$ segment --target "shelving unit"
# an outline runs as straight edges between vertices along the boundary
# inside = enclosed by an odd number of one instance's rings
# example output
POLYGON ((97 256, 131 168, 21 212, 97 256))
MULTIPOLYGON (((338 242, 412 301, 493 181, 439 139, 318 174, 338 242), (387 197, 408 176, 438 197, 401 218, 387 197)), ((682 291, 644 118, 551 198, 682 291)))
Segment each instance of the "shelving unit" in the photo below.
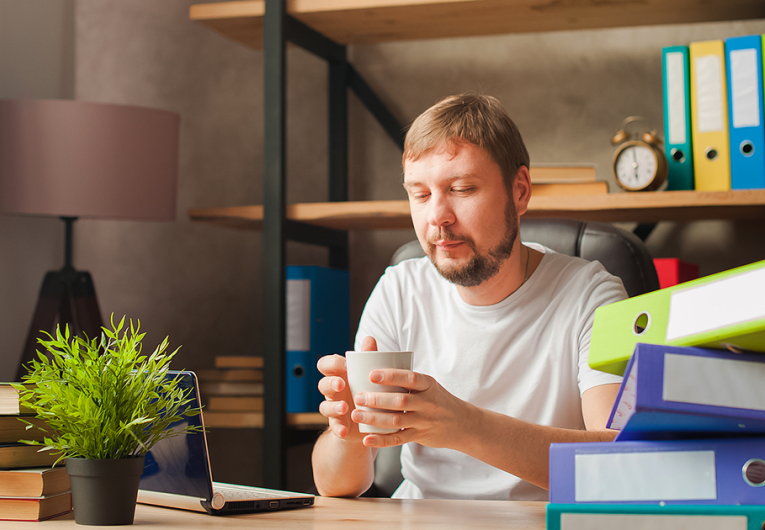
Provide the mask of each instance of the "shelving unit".
MULTIPOLYGON (((354 92, 398 145, 402 145, 401 127, 347 60, 346 45, 389 41, 532 32, 756 19, 765 18, 765 3, 760 0, 617 0, 610 2, 523 0, 246 0, 192 5, 189 18, 247 46, 264 50, 264 122, 264 205, 191 209, 191 219, 226 227, 263 230, 264 259, 264 329, 273 331, 266 334, 263 347, 266 371, 264 429, 264 481, 267 487, 284 488, 286 442, 289 434, 284 405, 284 335, 285 247, 287 239, 324 245, 330 248, 330 266, 347 268, 347 229, 411 229, 406 201, 347 202, 347 89, 354 92), (300 46, 326 60, 329 68, 329 203, 286 204, 285 54, 287 42, 300 46)), ((574 201, 558 197, 533 197, 527 217, 573 217, 592 220, 652 222, 671 220, 765 218, 765 190, 708 193, 682 192, 580 196, 574 201)))

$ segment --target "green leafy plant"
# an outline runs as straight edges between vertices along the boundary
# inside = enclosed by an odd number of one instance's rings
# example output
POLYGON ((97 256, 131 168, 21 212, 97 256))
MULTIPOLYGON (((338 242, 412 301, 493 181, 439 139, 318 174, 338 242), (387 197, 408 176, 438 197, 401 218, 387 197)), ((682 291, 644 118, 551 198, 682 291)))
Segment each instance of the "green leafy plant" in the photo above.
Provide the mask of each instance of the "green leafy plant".
POLYGON ((187 425, 184 429, 170 429, 170 425, 188 416, 199 414, 199 409, 189 408, 191 389, 181 388, 179 379, 168 375, 170 362, 179 349, 167 354, 168 337, 148 356, 141 354, 141 341, 146 333, 140 333, 140 322, 125 324, 125 317, 116 325, 112 314, 111 328, 103 327, 100 338, 88 339, 70 335, 68 327, 57 327, 55 337, 46 332, 48 339, 37 340, 46 352, 38 351, 38 358, 28 364, 28 374, 22 377, 22 383, 13 385, 19 392, 20 402, 35 412, 47 425, 43 441, 22 440, 26 444, 44 446, 41 451, 50 450, 59 456, 57 462, 65 458, 119 459, 145 455, 153 445, 164 438, 201 428, 187 425))

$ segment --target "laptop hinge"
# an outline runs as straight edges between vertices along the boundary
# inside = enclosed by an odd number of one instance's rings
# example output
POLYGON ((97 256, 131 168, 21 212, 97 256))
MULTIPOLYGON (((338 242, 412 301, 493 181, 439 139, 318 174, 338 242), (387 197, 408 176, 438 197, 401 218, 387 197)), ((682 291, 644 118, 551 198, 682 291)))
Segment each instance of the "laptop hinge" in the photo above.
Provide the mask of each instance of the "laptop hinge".
POLYGON ((138 503, 162 506, 194 511, 201 512, 207 512, 203 505, 206 499, 176 494, 139 489, 137 500, 138 503))

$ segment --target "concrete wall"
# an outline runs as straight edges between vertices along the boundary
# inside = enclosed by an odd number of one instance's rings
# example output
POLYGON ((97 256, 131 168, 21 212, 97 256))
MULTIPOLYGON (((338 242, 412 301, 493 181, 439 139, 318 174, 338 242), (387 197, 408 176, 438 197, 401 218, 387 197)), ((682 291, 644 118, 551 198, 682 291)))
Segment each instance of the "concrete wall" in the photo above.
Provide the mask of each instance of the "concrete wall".
MULTIPOLYGON (((170 223, 79 220, 76 227, 74 266, 92 272, 103 314, 127 315, 142 320, 147 348, 168 335, 173 346, 183 345, 176 366, 196 369, 211 366, 214 354, 258 354, 261 341, 261 234, 190 223, 188 208, 260 203, 262 196, 262 52, 248 49, 188 20, 189 0, 25 0, 0 0, 0 97, 75 98, 79 100, 137 105, 176 111, 182 116, 177 221, 170 223), (73 60, 60 56, 72 44, 73 60), (47 72, 53 79, 37 79, 47 72)), ((765 21, 757 21, 406 42, 350 47, 352 62, 403 124, 446 94, 470 90, 497 95, 519 125, 534 162, 597 163, 599 179, 610 181, 611 138, 627 115, 644 115, 655 128, 662 128, 660 47, 765 31, 765 21)), ((12 377, 28 328, 43 271, 61 267, 64 232, 57 219, 0 217, 0 380, 12 377)), ((299 49, 288 50, 289 198, 290 202, 326 200, 326 65, 299 49)), ((765 240, 758 222, 661 223, 647 241, 655 257, 674 256, 700 264, 702 275, 765 258, 765 240)), ((401 185, 400 152, 358 102, 351 96, 350 199, 405 199, 401 185)), ((352 323, 396 247, 414 237, 410 230, 351 233, 352 323)), ((246 431, 229 441, 213 432, 219 443, 252 454, 252 466, 232 466, 223 480, 259 482, 259 432, 246 431)), ((325 250, 291 243, 288 256, 291 264, 326 264, 325 250)), ((292 486, 301 488, 311 477, 297 471, 292 486)), ((305 449, 298 449, 297 462, 305 462, 305 449)))

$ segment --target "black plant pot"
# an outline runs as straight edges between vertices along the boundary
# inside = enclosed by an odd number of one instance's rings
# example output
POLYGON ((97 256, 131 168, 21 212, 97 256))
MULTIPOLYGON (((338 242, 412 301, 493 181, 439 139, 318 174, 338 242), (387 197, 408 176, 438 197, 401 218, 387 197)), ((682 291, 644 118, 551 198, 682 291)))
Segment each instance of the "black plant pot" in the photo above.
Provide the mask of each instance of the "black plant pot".
POLYGON ((85 525, 128 525, 133 523, 140 478, 144 467, 144 456, 125 459, 94 459, 72 458, 66 459, 66 468, 70 478, 75 523, 85 525))

